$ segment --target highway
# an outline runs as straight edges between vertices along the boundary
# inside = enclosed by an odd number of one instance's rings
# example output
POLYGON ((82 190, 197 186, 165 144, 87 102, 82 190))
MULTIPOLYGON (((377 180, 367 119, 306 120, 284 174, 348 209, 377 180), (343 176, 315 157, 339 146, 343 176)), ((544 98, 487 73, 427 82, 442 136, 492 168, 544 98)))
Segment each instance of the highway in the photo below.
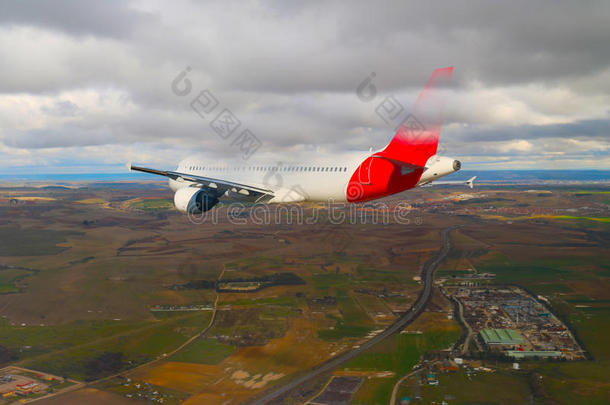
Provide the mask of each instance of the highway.
POLYGON ((265 404, 275 400, 311 379, 322 374, 330 371, 347 362, 392 335, 400 331, 405 327, 416 319, 421 313, 431 297, 433 289, 433 280, 434 272, 438 266, 446 257, 450 250, 451 246, 450 233, 456 227, 451 227, 441 230, 441 248, 434 257, 430 258, 424 265, 421 276, 424 286, 418 297, 409 311, 405 312, 400 318, 381 333, 364 343, 358 348, 343 353, 325 362, 301 376, 280 387, 275 387, 256 400, 255 404, 265 404))

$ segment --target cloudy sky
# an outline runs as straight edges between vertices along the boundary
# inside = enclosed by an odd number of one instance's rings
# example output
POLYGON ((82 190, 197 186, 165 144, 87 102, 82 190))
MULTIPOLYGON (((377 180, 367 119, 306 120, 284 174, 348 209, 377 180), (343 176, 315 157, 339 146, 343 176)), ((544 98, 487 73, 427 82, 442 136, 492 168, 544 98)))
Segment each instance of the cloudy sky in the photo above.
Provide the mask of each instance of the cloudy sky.
POLYGON ((156 1, 0 0, 0 173, 121 172, 128 161, 170 169, 178 160, 194 152, 225 158, 240 157, 238 150, 209 127, 216 114, 226 108, 261 141, 260 156, 311 151, 363 150, 385 146, 393 132, 375 112, 376 105, 391 95, 409 108, 434 68, 454 66, 453 86, 448 93, 441 152, 461 159, 467 169, 572 168, 610 169, 610 7, 608 0, 580 2, 569 1, 433 2, 310 1, 299 7, 282 1, 160 2, 156 1), (201 117, 189 105, 204 89, 219 103, 215 110, 201 117), (373 71, 376 97, 368 102, 357 96, 357 87, 373 71), (172 83, 188 66, 189 89, 183 79, 173 88, 172 83))

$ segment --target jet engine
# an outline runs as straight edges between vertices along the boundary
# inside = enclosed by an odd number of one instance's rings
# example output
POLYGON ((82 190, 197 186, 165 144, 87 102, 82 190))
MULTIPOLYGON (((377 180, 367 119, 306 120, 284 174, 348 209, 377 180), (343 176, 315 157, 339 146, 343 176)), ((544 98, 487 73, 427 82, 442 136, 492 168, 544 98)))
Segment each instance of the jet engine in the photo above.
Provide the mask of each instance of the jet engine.
POLYGON ((174 200, 175 207, 181 212, 186 213, 196 214, 208 211, 212 208, 219 202, 218 198, 205 192, 204 190, 194 187, 186 187, 178 189, 175 193, 174 200))
POLYGON ((453 173, 461 169, 461 162, 452 158, 434 155, 426 161, 426 168, 421 177, 418 183, 420 185, 426 184, 430 182, 435 181, 445 176, 453 173))
POLYGON ((452 158, 435 155, 430 157, 426 164, 426 172, 433 177, 437 177, 439 178, 455 172, 461 169, 461 162, 452 158))

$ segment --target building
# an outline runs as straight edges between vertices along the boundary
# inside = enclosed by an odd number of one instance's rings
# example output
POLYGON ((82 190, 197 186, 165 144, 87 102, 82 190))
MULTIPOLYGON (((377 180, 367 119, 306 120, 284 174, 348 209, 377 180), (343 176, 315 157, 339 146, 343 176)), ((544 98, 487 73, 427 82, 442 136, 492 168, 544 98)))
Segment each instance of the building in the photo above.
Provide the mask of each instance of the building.
POLYGON ((544 318, 551 318, 551 314, 548 312, 542 312, 538 314, 539 317, 544 318))
POLYGON ((509 350, 505 352, 509 356, 516 359, 531 358, 536 358, 534 357, 543 358, 562 358, 562 353, 558 351, 523 351, 509 350))
POLYGON ((453 361, 449 360, 444 360, 446 361, 441 362, 437 367, 439 371, 446 373, 447 372, 455 372, 459 370, 459 366, 453 361))
POLYGON ((33 381, 28 381, 28 382, 20 384, 17 384, 17 389, 24 390, 28 390, 33 388, 37 386, 38 384, 33 381))
POLYGON ((13 377, 12 375, 4 375, 0 376, 0 384, 8 383, 12 382, 14 378, 13 377))
POLYGON ((427 383, 430 385, 437 385, 439 384, 438 379, 437 379, 435 374, 433 373, 429 373, 426 375, 427 383))
POLYGON ((482 329, 479 333, 484 342, 488 347, 507 346, 515 346, 523 344, 524 341, 521 335, 516 331, 512 329, 482 329))

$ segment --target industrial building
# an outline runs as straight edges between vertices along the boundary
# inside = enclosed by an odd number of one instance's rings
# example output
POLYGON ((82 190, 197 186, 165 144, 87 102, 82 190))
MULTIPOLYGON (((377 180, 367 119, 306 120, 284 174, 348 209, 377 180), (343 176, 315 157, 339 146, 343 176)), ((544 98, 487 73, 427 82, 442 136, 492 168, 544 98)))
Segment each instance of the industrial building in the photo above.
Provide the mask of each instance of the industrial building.
POLYGON ((513 346, 522 345, 524 341, 521 335, 517 331, 510 329, 484 329, 480 331, 480 335, 484 342, 488 347, 509 346, 513 346))
POLYGON ((521 351, 509 350, 505 353, 510 357, 518 359, 529 358, 562 358, 562 353, 558 351, 521 351))
POLYGON ((444 286, 445 293, 455 299, 458 305, 457 314, 469 328, 469 332, 479 350, 506 351, 518 351, 516 358, 551 358, 560 357, 569 360, 584 359, 584 352, 566 325, 550 311, 546 305, 546 301, 537 299, 517 286, 495 286, 491 285, 468 288, 463 286, 444 286))

